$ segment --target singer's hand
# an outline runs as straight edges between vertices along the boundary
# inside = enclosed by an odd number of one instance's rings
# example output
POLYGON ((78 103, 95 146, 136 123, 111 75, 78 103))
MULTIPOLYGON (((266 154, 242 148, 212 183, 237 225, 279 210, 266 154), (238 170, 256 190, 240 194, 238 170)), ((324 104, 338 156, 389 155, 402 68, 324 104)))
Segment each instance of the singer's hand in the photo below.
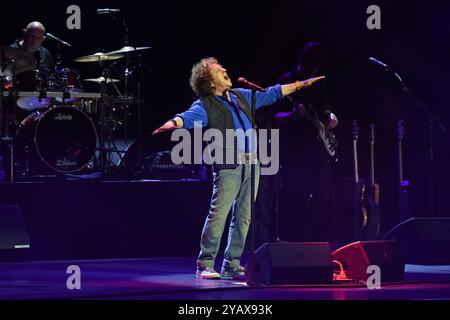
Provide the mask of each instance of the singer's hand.
POLYGON ((164 132, 176 129, 177 128, 173 121, 171 120, 169 120, 163 125, 157 129, 151 134, 154 135, 164 132))
POLYGON ((312 85, 312 84, 325 78, 325 76, 320 76, 318 77, 311 78, 303 81, 302 82, 303 85, 302 88, 306 88, 312 85))
POLYGON ((297 91, 310 86, 317 81, 321 80, 325 78, 325 76, 319 76, 321 77, 316 77, 301 81, 298 81, 298 80, 293 83, 282 85, 281 88, 282 93, 283 97, 287 96, 297 91))

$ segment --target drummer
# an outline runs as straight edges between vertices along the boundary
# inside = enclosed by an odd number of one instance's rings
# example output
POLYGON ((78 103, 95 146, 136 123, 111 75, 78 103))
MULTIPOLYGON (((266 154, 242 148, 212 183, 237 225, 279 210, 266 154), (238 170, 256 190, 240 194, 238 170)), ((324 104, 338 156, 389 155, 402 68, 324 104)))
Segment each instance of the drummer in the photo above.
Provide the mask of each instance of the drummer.
POLYGON ((34 55, 36 59, 37 63, 37 69, 44 73, 50 74, 54 71, 55 65, 52 57, 50 53, 47 49, 42 46, 42 44, 46 38, 45 36, 46 30, 42 23, 34 21, 29 23, 23 31, 22 38, 17 39, 10 47, 21 48, 34 55))

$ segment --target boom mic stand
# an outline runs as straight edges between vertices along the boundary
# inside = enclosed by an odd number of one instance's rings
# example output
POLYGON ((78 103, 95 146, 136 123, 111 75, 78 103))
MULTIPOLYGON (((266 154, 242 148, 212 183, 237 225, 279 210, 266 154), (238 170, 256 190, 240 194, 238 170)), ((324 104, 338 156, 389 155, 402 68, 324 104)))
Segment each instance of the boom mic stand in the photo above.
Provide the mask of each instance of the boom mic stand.
POLYGON ((435 123, 443 131, 447 133, 448 131, 447 129, 437 117, 424 105, 412 94, 397 72, 388 67, 387 66, 385 70, 395 77, 397 81, 401 88, 413 102, 417 106, 425 113, 427 118, 429 129, 429 169, 430 173, 429 177, 430 197, 429 201, 430 209, 430 214, 432 218, 434 215, 434 152, 434 144, 433 131, 435 123))
MULTIPOLYGON (((136 169, 137 169, 135 173, 138 177, 142 172, 144 164, 143 163, 143 103, 142 90, 144 77, 143 72, 144 67, 150 71, 151 69, 140 53, 139 55, 138 53, 137 62, 139 73, 137 80, 136 89, 137 100, 132 99, 130 88, 131 77, 133 76, 133 72, 131 68, 132 63, 131 58, 131 53, 136 51, 125 51, 125 58, 124 83, 124 94, 125 100, 133 101, 133 104, 137 104, 137 131, 136 135, 137 153, 137 162, 134 164, 136 169)), ((121 11, 111 16, 113 20, 119 19, 123 27, 124 45, 123 49, 129 47, 129 30, 125 18, 121 11)), ((129 111, 130 106, 129 104, 123 106, 125 114, 124 119, 125 145, 128 145, 129 111)), ((125 152, 119 151, 122 152, 121 160, 125 152)), ((120 164, 124 164, 122 160, 120 164)))
MULTIPOLYGON (((257 162, 257 156, 254 160, 254 154, 256 155, 257 153, 257 145, 255 145, 255 132, 256 102, 256 88, 251 87, 252 96, 251 101, 251 129, 252 127, 251 134, 251 144, 252 148, 250 150, 250 177, 251 181, 250 204, 250 210, 251 222, 254 218, 255 194, 255 172, 257 163, 255 163, 255 159, 257 162), (254 152, 253 147, 256 149, 254 152)), ((252 228, 252 238, 251 251, 254 252, 254 228, 252 228)))

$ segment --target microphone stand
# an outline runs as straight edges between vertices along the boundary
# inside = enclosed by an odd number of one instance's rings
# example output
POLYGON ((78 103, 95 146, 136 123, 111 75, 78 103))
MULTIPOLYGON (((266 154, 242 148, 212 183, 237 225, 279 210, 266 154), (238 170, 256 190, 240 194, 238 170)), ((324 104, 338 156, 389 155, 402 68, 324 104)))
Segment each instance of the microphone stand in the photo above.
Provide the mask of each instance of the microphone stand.
MULTIPOLYGON (((252 147, 250 151, 250 177, 251 181, 250 186, 251 184, 250 197, 250 211, 251 221, 254 222, 254 216, 255 194, 255 172, 257 163, 254 160, 258 161, 256 156, 257 154, 257 141, 255 145, 255 127, 256 105, 256 88, 251 87, 251 126, 252 130, 251 131, 251 145, 252 147), (254 158, 253 154, 255 156, 255 160, 254 158), (252 149, 255 148, 255 151, 252 149)), ((252 236, 251 249, 252 253, 254 252, 255 232, 254 228, 252 226, 252 236)))
MULTIPOLYGON (((118 90, 113 81, 112 84, 118 92, 120 97, 124 97, 128 99, 130 95, 130 79, 133 74, 133 70, 130 70, 131 60, 130 52, 126 52, 125 55, 124 85, 124 92, 122 96, 118 90)), ((114 21, 119 18, 123 28, 123 47, 129 47, 129 30, 125 19, 121 10, 118 13, 111 16, 114 21)), ((128 144, 128 129, 129 131, 128 121, 129 105, 125 105, 123 110, 125 113, 124 118, 124 140, 125 146, 129 145, 128 144)), ((117 150, 117 148, 114 141, 111 136, 111 140, 114 145, 114 149, 118 152, 120 160, 120 164, 123 164, 123 159, 126 153, 127 147, 125 147, 125 150, 117 150)), ((140 120, 140 105, 138 105, 138 134, 139 136, 140 120)), ((140 79, 138 86, 138 99, 140 99, 140 95, 142 79, 140 79)), ((138 154, 142 153, 141 149, 139 144, 138 149, 138 154)))
POLYGON ((395 77, 398 81, 401 88, 414 103, 417 106, 424 111, 428 119, 429 129, 429 167, 430 173, 429 177, 430 197, 430 214, 432 218, 434 215, 434 175, 434 151, 433 130, 435 123, 443 131, 447 133, 449 131, 434 114, 414 96, 412 94, 401 78, 396 72, 389 68, 386 70, 391 72, 395 77))
MULTIPOLYGON (((123 95, 127 100, 130 95, 130 89, 129 91, 130 83, 130 79, 133 74, 133 70, 130 70, 131 57, 129 52, 125 52, 125 59, 124 82, 124 91, 123 95)), ((124 118, 124 138, 125 148, 124 153, 120 153, 120 164, 123 164, 123 158, 125 157, 128 144, 128 133, 129 127, 128 123, 129 113, 129 105, 123 106, 125 114, 123 120, 124 118)), ((120 11, 120 18, 122 23, 124 36, 124 47, 127 47, 129 44, 129 31, 124 15, 120 11)), ((140 91, 140 88, 137 89, 140 91)))
POLYGON ((142 122, 143 116, 143 101, 142 92, 144 77, 143 70, 143 66, 145 63, 141 54, 138 55, 139 76, 137 86, 137 100, 138 98, 137 107, 137 146, 138 144, 137 153, 137 164, 136 162, 137 170, 137 176, 140 177, 143 172, 143 120, 142 122))
MULTIPOLYGON (((143 102, 142 91, 144 79, 143 71, 143 67, 149 67, 140 53, 137 58, 137 62, 139 69, 139 73, 137 85, 137 130, 136 134, 137 152, 137 161, 135 164, 137 170, 135 174, 139 177, 143 171, 143 102)), ((129 52, 126 52, 126 65, 124 73, 125 82, 124 83, 124 95, 127 99, 130 94, 130 79, 134 72, 130 68, 131 60, 129 52)), ((120 12, 120 19, 121 19, 124 31, 124 47, 129 46, 129 30, 122 12, 120 12)), ((128 115, 129 105, 125 105, 125 110, 125 145, 128 145, 128 115)))

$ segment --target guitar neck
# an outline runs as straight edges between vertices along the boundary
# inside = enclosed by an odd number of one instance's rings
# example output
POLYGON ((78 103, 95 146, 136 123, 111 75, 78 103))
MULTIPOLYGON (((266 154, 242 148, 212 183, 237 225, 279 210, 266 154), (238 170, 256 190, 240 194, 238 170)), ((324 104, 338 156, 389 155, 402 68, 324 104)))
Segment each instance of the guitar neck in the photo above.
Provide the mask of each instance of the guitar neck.
POLYGON ((380 189, 379 185, 375 182, 375 174, 374 155, 374 139, 372 139, 371 144, 371 155, 370 159, 371 175, 371 183, 373 198, 374 202, 378 205, 380 204, 380 189))
POLYGON ((374 187, 375 185, 375 173, 374 156, 374 143, 372 140, 371 144, 370 159, 370 163, 371 181, 371 186, 374 187))
POLYGON ((402 150, 402 142, 400 141, 398 141, 398 161, 399 179, 399 185, 402 186, 403 178, 403 167, 402 150))
MULTIPOLYGON (((306 109, 305 110, 305 117, 319 130, 323 128, 323 124, 306 109)), ((295 101, 295 99, 290 96, 286 96, 285 98, 292 104, 295 105, 299 104, 295 101)))
POLYGON ((323 128, 323 124, 312 115, 309 111, 305 110, 305 117, 319 130, 323 128))
POLYGON ((358 164, 357 147, 357 141, 355 138, 353 141, 353 149, 354 167, 354 173, 355 183, 359 183, 359 171, 358 164))

